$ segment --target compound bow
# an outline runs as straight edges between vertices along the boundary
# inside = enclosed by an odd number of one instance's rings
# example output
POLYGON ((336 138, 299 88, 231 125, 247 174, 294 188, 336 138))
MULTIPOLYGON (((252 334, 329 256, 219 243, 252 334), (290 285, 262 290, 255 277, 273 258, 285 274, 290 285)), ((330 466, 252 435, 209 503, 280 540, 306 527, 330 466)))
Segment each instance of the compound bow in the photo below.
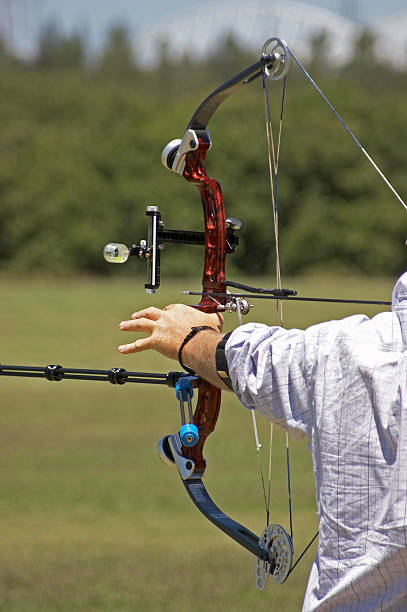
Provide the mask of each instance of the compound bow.
MULTIPOLYGON (((190 295, 201 295, 201 300, 196 307, 205 312, 236 311, 241 315, 249 312, 252 298, 391 305, 389 301, 297 297, 295 290, 281 288, 278 254, 278 225, 273 181, 277 179, 278 158, 276 163, 268 125, 269 162, 271 185, 274 207, 276 239, 277 289, 257 288, 226 280, 225 271, 226 254, 234 252, 239 242, 236 233, 240 228, 241 222, 225 215, 225 208, 220 184, 206 173, 205 158, 212 145, 207 127, 212 116, 223 102, 231 95, 262 76, 264 87, 266 80, 285 79, 292 58, 319 93, 376 171, 402 205, 407 208, 398 194, 283 40, 271 37, 264 45, 260 59, 213 91, 197 108, 188 124, 182 139, 173 140, 163 149, 162 160, 163 166, 198 187, 203 205, 205 232, 189 232, 165 229, 158 208, 154 206, 147 207, 148 225, 148 239, 128 249, 124 244, 112 243, 105 247, 104 258, 113 263, 123 263, 132 254, 147 260, 147 281, 145 285, 147 292, 155 292, 160 283, 160 253, 166 241, 204 245, 205 249, 202 292, 184 292, 190 295), (228 286, 255 293, 230 294, 227 290, 228 286), (270 158, 270 149, 273 149, 273 162, 270 158)), ((228 516, 213 502, 202 481, 206 465, 203 450, 206 439, 215 428, 220 409, 221 391, 205 381, 201 379, 198 384, 198 399, 192 421, 197 433, 197 444, 184 445, 179 434, 165 436, 159 443, 159 454, 166 463, 175 464, 190 498, 203 515, 238 543, 256 556, 256 580, 258 588, 264 588, 270 573, 278 584, 285 580, 316 538, 316 534, 293 565, 292 529, 290 535, 278 524, 267 525, 260 538, 245 527, 228 516)))
MULTIPOLYGON (((292 57, 312 83, 398 200, 404 203, 337 113, 284 42, 276 37, 265 42, 260 59, 213 91, 198 107, 188 124, 183 138, 171 141, 163 150, 162 162, 165 167, 197 186, 202 198, 205 232, 165 229, 158 206, 147 206, 148 230, 147 239, 129 248, 119 243, 109 243, 104 250, 104 258, 111 263, 123 263, 132 255, 145 259, 147 264, 146 292, 154 293, 160 285, 160 253, 166 242, 203 245, 205 251, 201 293, 187 292, 191 295, 201 295, 201 300, 196 307, 205 312, 236 311, 243 314, 249 311, 251 298, 290 300, 332 301, 350 303, 388 304, 390 302, 296 297, 296 291, 289 289, 261 289, 227 281, 225 273, 226 255, 234 252, 239 242, 237 233, 241 225, 240 221, 231 217, 226 218, 221 186, 215 179, 208 176, 205 165, 206 155, 212 144, 207 126, 214 113, 229 96, 259 78, 272 80, 285 78, 292 57), (228 286, 254 293, 250 295, 242 293, 232 294, 227 291, 228 286)), ((159 455, 167 463, 176 466, 186 489, 195 506, 214 524, 243 547, 256 556, 256 569, 257 587, 264 588, 269 573, 278 584, 284 581, 301 558, 292 567, 293 551, 292 539, 279 524, 268 525, 260 537, 228 516, 213 502, 202 481, 206 466, 203 451, 206 440, 215 428, 220 409, 221 391, 206 381, 180 373, 159 374, 132 372, 114 368, 108 371, 94 370, 65 369, 61 366, 33 367, 0 365, 0 375, 43 377, 55 381, 64 379, 107 380, 114 384, 137 382, 168 385, 175 388, 180 403, 182 426, 179 433, 165 436, 159 443, 159 455), (195 412, 192 414, 191 400, 194 387, 199 389, 195 412), (184 407, 185 402, 188 406, 189 423, 186 423, 184 407)))
MULTIPOLYGON (((160 283, 160 254, 165 242, 173 242, 205 245, 201 302, 195 307, 210 314, 222 310, 248 312, 250 305, 246 297, 236 298, 228 295, 225 271, 226 255, 233 252, 238 244, 237 232, 241 225, 239 221, 225 215, 225 207, 221 187, 218 181, 208 176, 205 164, 206 155, 212 144, 207 126, 214 113, 228 97, 260 77, 279 79, 284 77, 289 67, 289 55, 284 41, 273 37, 265 43, 260 59, 213 91, 198 107, 188 124, 182 139, 173 140, 163 149, 162 160, 164 167, 181 176, 188 182, 196 185, 200 193, 203 207, 205 232, 190 232, 165 229, 157 206, 147 206, 148 228, 148 239, 128 249, 124 244, 110 243, 105 247, 104 256, 111 263, 123 263, 131 254, 147 259, 147 280, 145 287, 148 292, 155 292, 160 283)), ((271 573, 277 583, 281 583, 287 578, 292 562, 293 550, 291 538, 280 525, 269 525, 261 538, 228 516, 213 502, 202 481, 206 465, 203 452, 206 439, 215 428, 220 408, 221 390, 201 379, 198 384, 198 397, 193 419, 198 435, 198 442, 193 447, 182 444, 179 434, 165 436, 159 443, 159 455, 165 462, 176 466, 186 489, 195 506, 213 523, 238 543, 256 556, 259 561, 258 585, 264 582, 264 577, 271 573)), ((286 297, 297 294, 294 290, 272 289, 274 297, 286 297)))

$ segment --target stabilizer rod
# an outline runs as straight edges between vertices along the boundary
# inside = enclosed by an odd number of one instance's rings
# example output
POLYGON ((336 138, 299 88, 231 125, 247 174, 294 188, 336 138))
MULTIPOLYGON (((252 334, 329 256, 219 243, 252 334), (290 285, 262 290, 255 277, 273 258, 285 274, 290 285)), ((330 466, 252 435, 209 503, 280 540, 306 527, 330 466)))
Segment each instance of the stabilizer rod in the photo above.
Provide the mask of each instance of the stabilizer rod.
POLYGON ((29 366, 0 364, 0 376, 14 376, 36 378, 45 378, 46 380, 59 382, 64 379, 71 380, 104 381, 120 385, 127 383, 136 383, 166 385, 174 388, 179 378, 188 375, 186 372, 153 373, 149 372, 130 372, 122 368, 112 368, 108 370, 69 368, 65 368, 60 365, 36 366, 29 366))

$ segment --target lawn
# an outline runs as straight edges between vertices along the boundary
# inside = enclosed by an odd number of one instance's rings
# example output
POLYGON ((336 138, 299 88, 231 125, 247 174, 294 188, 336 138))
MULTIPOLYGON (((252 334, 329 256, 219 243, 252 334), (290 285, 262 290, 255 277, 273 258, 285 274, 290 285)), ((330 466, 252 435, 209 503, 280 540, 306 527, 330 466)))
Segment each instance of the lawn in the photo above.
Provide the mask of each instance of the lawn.
MULTIPOLYGON (((315 549, 315 544, 284 585, 272 584, 261 594, 255 589, 254 558, 206 521, 191 504, 174 469, 159 461, 155 447, 160 437, 179 428, 179 412, 173 389, 140 385, 113 386, 107 383, 0 378, 0 432, 1 444, 0 481, 0 609, 9 612, 53 611, 166 611, 299 611, 315 549)), ((12 280, 1 277, 0 362, 19 364, 61 364, 67 367, 113 368, 164 372, 179 367, 155 354, 121 356, 115 347, 124 340, 117 323, 143 305, 185 301, 179 289, 198 287, 190 281, 168 281, 154 298, 143 295, 141 280, 12 280)), ((218 426, 205 447, 208 464, 205 482, 217 505, 258 534, 264 527, 265 515, 250 415, 231 394, 225 398, 218 426)), ((297 554, 317 530, 311 463, 305 440, 291 443, 291 460, 294 518, 294 542, 297 554)), ((394 279, 317 278, 286 281, 303 295, 388 299, 394 279)), ((299 327, 364 311, 372 317, 381 307, 295 303, 285 307, 285 325, 299 327)), ((275 431, 271 519, 288 528, 284 436, 275 431)), ((277 322, 274 302, 258 301, 249 318, 272 324, 277 322)), ((262 442, 267 446, 268 425, 261 422, 262 442)), ((227 314, 227 330, 237 325, 236 317, 227 314)))

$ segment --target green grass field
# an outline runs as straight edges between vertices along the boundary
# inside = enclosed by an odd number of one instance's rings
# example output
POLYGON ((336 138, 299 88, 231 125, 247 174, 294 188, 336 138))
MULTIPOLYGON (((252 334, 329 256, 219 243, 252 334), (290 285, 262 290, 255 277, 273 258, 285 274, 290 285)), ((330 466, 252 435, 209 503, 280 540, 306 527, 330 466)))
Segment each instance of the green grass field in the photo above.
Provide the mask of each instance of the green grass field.
MULTIPOLYGON (((117 387, 104 383, 65 381, 59 382, 1 377, 0 382, 0 426, 1 448, 0 475, 0 610, 10 612, 53 611, 164 611, 299 611, 316 545, 283 586, 271 585, 260 594, 254 584, 254 558, 210 524, 191 504, 175 470, 159 461, 155 445, 162 436, 179 428, 178 404, 171 388, 136 385, 117 387)), ((0 325, 0 362, 12 364, 61 364, 67 367, 122 368, 162 372, 177 368, 176 364, 151 353, 123 357, 115 349, 125 336, 118 329, 118 322, 152 301, 159 306, 176 301, 185 301, 179 289, 197 287, 196 281, 168 281, 153 300, 144 295, 141 281, 83 280, 40 281, 20 280, 1 279, 0 325)), ((231 395, 225 398, 217 429, 206 445, 208 467, 205 480, 208 490, 223 510, 257 533, 264 528, 265 516, 251 422, 246 410, 231 395)), ((291 444, 295 547, 298 554, 317 529, 311 463, 305 440, 291 444)), ((314 279, 285 281, 304 295, 388 299, 394 279, 314 279)), ((380 308, 299 303, 286 306, 285 325, 299 327, 363 311, 373 316, 380 308)), ((288 528, 284 436, 275 432, 271 519, 288 528)), ((274 303, 258 301, 249 318, 272 324, 277 321, 274 303)), ((227 330, 237 325, 236 318, 228 314, 227 330)), ((262 422, 262 439, 266 447, 268 426, 262 422)))

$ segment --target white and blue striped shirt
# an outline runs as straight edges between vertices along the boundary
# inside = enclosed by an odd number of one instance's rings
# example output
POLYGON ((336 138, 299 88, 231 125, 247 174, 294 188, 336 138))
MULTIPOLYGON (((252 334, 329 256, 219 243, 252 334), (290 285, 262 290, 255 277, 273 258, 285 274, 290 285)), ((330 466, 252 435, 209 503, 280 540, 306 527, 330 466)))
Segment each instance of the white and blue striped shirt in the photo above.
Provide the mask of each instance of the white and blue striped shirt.
POLYGON ((244 405, 258 410, 263 416, 290 431, 308 436, 312 453, 319 524, 318 552, 312 568, 304 601, 303 611, 361 612, 386 611, 407 611, 407 272, 398 281, 393 292, 392 311, 379 314, 371 319, 362 314, 313 326, 304 331, 251 323, 236 329, 227 342, 226 353, 230 374, 235 391, 244 405))

